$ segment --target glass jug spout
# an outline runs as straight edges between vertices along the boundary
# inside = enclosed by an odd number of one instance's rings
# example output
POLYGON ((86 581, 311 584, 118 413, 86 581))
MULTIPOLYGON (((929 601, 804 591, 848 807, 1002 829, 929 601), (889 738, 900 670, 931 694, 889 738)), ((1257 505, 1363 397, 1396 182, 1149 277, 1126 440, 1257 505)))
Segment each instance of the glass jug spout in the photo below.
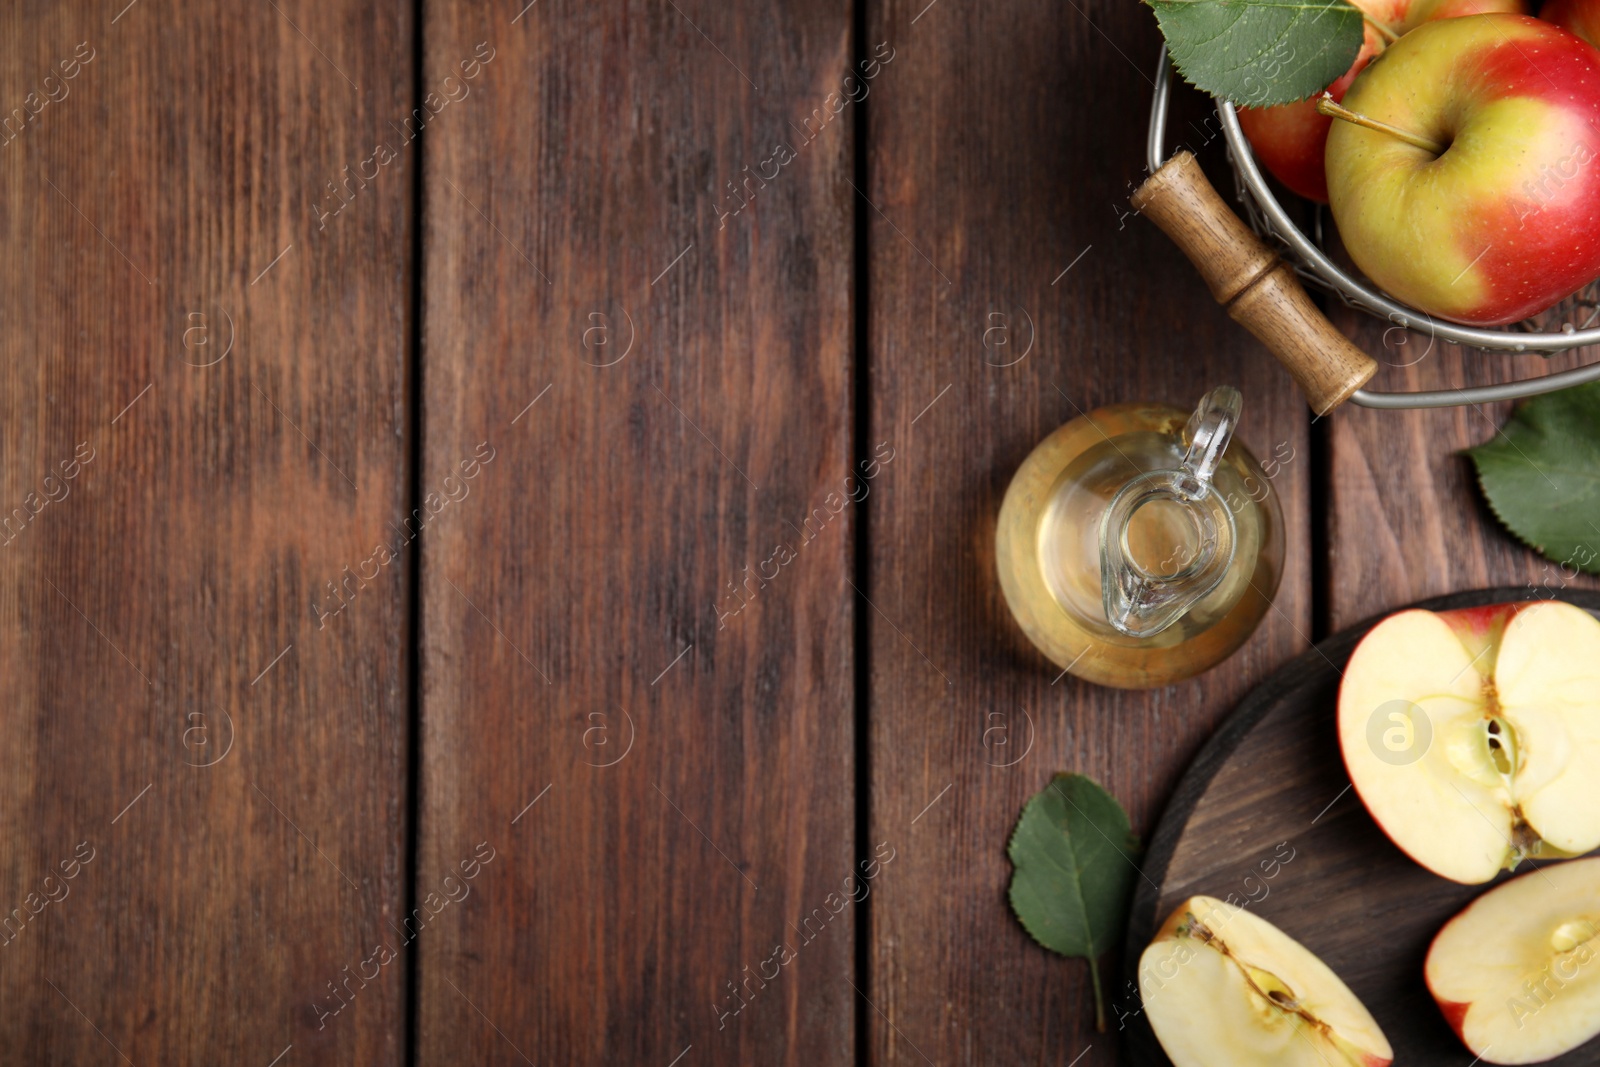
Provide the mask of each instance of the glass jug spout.
POLYGON ((1099 536, 1103 602, 1107 621, 1121 633, 1138 638, 1152 637, 1179 620, 1188 610, 1218 587, 1232 564, 1238 538, 1233 512, 1211 482, 1237 424, 1242 403, 1239 391, 1223 385, 1205 394, 1183 430, 1186 452, 1179 468, 1152 471, 1136 476, 1115 495, 1103 516, 1099 536))

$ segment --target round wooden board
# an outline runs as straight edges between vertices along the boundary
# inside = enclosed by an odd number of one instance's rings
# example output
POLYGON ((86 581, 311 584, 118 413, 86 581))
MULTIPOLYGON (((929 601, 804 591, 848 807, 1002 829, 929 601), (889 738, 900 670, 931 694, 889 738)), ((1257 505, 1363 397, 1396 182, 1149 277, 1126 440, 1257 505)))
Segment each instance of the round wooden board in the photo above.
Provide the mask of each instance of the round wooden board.
MULTIPOLYGON (((1422 981, 1424 959, 1432 938, 1449 918, 1490 887, 1454 884, 1423 869, 1399 850, 1374 823, 1349 785, 1334 728, 1340 674, 1354 647, 1379 618, 1333 636, 1285 665, 1252 691, 1202 750, 1180 783, 1150 842, 1130 914, 1120 991, 1108 990, 1110 1026, 1126 1029, 1128 1061, 1140 1067, 1169 1064, 1141 1011, 1137 990, 1137 960, 1161 921, 1185 898, 1200 893, 1244 903, 1318 955, 1345 981, 1373 1014, 1394 1047, 1397 1066, 1471 1067, 1475 1060, 1450 1030, 1422 981)), ((1527 599, 1525 590, 1502 587, 1421 601, 1416 607, 1443 610, 1527 599)), ((1599 1039, 1551 1062, 1562 1067, 1600 1067, 1599 1039)), ((1600 615, 1600 592, 1565 590, 1556 597, 1600 615)))

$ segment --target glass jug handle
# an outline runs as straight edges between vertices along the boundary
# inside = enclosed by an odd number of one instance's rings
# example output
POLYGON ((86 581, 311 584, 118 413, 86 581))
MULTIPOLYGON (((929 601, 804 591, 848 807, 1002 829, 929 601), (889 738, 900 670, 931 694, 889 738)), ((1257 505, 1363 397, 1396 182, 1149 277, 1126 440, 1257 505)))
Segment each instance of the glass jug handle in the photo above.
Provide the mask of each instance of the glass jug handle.
POLYGON ((1183 462, 1183 471, 1194 479, 1193 495, 1201 495, 1209 490, 1216 469, 1231 439, 1238 422, 1242 406, 1242 397, 1238 390, 1230 386, 1220 386, 1206 393, 1184 427, 1183 436, 1187 449, 1183 462))

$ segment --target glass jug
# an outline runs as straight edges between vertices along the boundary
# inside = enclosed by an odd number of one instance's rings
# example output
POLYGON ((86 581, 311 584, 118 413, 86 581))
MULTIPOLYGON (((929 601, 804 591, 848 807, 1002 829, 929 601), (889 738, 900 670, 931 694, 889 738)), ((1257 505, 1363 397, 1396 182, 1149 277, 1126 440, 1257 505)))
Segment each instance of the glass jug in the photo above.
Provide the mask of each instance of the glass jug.
POLYGON ((1227 657, 1249 637, 1272 601, 1283 567, 1283 519, 1276 493, 1254 457, 1232 436, 1242 407, 1239 391, 1225 385, 1208 392, 1192 414, 1165 405, 1125 404, 1098 409, 1059 428, 1036 447, 1016 473, 1001 507, 995 547, 1000 578, 1008 606, 1031 641, 1063 670, 1102 685, 1127 688, 1162 686, 1196 675, 1227 657))

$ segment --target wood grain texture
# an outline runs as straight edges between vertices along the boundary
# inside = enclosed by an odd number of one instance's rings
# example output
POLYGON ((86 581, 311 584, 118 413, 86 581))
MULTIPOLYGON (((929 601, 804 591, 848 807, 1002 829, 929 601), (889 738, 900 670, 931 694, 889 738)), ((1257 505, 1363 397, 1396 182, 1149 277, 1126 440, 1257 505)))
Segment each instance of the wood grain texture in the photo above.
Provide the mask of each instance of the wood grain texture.
MULTIPOLYGON (((1476 1061, 1454 1035, 1421 980, 1428 947, 1443 924, 1486 890, 1457 884, 1430 873, 1401 852, 1372 821, 1353 792, 1338 752, 1337 706, 1340 671, 1376 617, 1345 630, 1285 664, 1246 698, 1186 771, 1154 836, 1144 866, 1152 881, 1137 885, 1124 957, 1124 973, 1136 973, 1138 958, 1158 927, 1184 900, 1199 893, 1232 902, 1277 925, 1328 964, 1368 1007, 1394 1048, 1396 1062, 1470 1067, 1476 1061)), ((1167 1063, 1137 997, 1131 997, 1120 1006, 1116 1026, 1129 1037, 1130 1062, 1144 1066, 1167 1063)), ((1416 606, 1439 611, 1514 600, 1516 588, 1499 588, 1438 597, 1416 606)), ((1591 1044, 1550 1062, 1573 1067, 1600 1065, 1600 1044, 1591 1044)), ((1600 613, 1600 593, 1569 589, 1556 596, 1600 613)))
POLYGON ((0 551, 0 742, 0 911, 12 920, 0 940, 0 1063, 267 1063, 293 1044, 292 1063, 399 1063, 405 962, 354 992, 352 1005, 320 1027, 315 1004, 361 960, 404 896, 406 583, 396 568, 367 583, 335 618, 330 590, 404 507, 406 442, 404 379, 410 245, 409 163, 401 160, 324 227, 313 208, 404 108, 410 84, 410 5, 334 1, 222 6, 186 0, 110 3, 8 4, 0 18, 0 106, 12 119, 0 148, 0 443, 0 504, 9 522, 0 551))
MULTIPOLYGON (((1461 451, 1495 437, 1514 405, 1508 403, 1389 413, 1347 405, 1332 415, 1327 428, 1331 472, 1327 517, 1329 623, 1339 629, 1361 618, 1420 598, 1493 585, 1518 586, 1527 599, 1546 597, 1558 589, 1600 589, 1600 580, 1543 558, 1508 533, 1484 502, 1472 463, 1461 451)), ((1445 389, 1518 379, 1569 368, 1593 358, 1590 352, 1551 358, 1486 353, 1434 341, 1425 334, 1408 333, 1342 306, 1331 313, 1357 344, 1379 359, 1380 370, 1368 388, 1386 391, 1445 389)))
POLYGON ((850 349, 853 199, 848 180, 853 115, 828 103, 848 72, 849 12, 845 3, 631 2, 595 6, 434 4, 427 10, 425 87, 440 87, 481 44, 494 52, 465 98, 442 111, 426 134, 424 493, 470 486, 424 533, 422 833, 417 894, 444 893, 482 842, 495 851, 460 903, 446 904, 415 939, 421 958, 419 1063, 666 1064, 843 1064, 853 1057, 853 907, 833 908, 855 863, 851 555, 850 349), (458 464, 483 447, 495 456, 464 484, 458 464))
MULTIPOLYGON (((892 442, 897 457, 869 503, 870 689, 871 840, 898 850, 869 904, 870 1062, 881 1064, 1115 1063, 1117 1038, 1095 1034, 1088 971, 1033 944, 1008 911, 1006 841, 1024 801, 1060 769, 1089 773, 1126 804, 1137 829, 1147 830, 1193 751, 1242 692, 1308 639, 1310 609, 1305 403, 1269 355, 1215 305, 1195 269, 1155 226, 1132 215, 1126 198, 1142 176, 1144 122, 1158 40, 1147 11, 1129 4, 869 4, 866 46, 886 40, 898 53, 869 101, 870 336, 870 442, 892 442), (1193 682, 1149 692, 1114 692, 1064 678, 1027 644, 1007 612, 994 569, 993 527, 1009 478, 1039 439, 1080 412, 1107 403, 1147 399, 1192 405, 1210 385, 1237 384, 1246 398, 1240 437, 1260 456, 1295 450, 1275 482, 1285 513, 1289 556, 1275 611, 1235 657, 1193 682)), ((1215 159, 1215 124, 1185 92, 1173 135, 1215 159)))

